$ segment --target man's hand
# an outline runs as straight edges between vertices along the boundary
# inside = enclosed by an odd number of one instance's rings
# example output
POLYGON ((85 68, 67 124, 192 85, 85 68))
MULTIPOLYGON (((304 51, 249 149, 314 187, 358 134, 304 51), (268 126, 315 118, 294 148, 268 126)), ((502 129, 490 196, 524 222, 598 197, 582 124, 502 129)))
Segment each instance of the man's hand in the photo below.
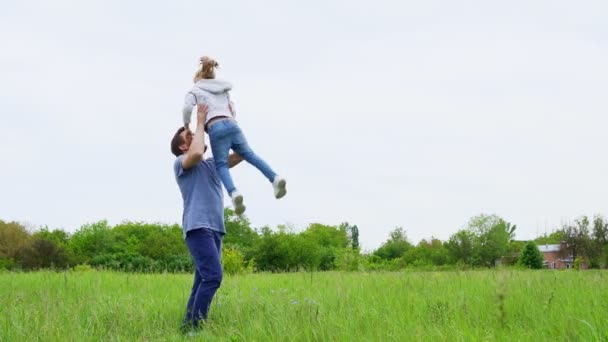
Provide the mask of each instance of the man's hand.
MULTIPOLYGON (((195 165, 202 160, 205 148, 204 135, 205 134, 204 129, 206 119, 208 111, 207 105, 199 104, 197 108, 197 125, 191 142, 188 150, 185 154, 182 164, 183 168, 187 170, 195 165)), ((189 134, 191 130, 187 129, 187 134, 189 134)))
POLYGON ((198 104, 197 109, 197 123, 198 125, 202 125, 204 127, 206 120, 208 112, 208 106, 205 104, 198 104))

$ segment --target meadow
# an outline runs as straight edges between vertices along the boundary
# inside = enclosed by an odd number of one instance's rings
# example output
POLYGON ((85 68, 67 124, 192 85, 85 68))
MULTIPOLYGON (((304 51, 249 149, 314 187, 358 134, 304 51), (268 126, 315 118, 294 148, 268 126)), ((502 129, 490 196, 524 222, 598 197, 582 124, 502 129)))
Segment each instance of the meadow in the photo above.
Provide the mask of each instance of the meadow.
POLYGON ((195 336, 185 335, 178 331, 193 276, 185 274, 139 274, 104 271, 62 272, 0 273, 0 341, 188 341, 192 340, 243 341, 454 341, 506 340, 531 341, 565 340, 608 341, 608 273, 604 271, 536 271, 505 269, 499 270, 437 272, 381 272, 266 273, 226 276, 213 304, 207 325, 195 336))

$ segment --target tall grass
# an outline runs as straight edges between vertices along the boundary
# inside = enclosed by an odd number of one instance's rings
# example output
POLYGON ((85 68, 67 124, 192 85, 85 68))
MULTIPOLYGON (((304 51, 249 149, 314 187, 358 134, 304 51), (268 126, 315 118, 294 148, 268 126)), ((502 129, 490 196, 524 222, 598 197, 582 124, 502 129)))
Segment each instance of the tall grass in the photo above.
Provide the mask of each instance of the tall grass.
POLYGON ((388 341, 432 340, 437 341, 509 340, 531 341, 558 340, 578 340, 593 341, 608 340, 608 273, 600 271, 529 271, 501 270, 497 271, 375 273, 324 273, 260 274, 226 277, 214 301, 208 323, 199 335, 192 337, 181 334, 178 330, 191 284, 191 276, 170 274, 136 274, 105 272, 74 272, 0 273, 0 341, 166 341, 193 340, 246 341, 287 341, 291 340, 316 341, 388 341))

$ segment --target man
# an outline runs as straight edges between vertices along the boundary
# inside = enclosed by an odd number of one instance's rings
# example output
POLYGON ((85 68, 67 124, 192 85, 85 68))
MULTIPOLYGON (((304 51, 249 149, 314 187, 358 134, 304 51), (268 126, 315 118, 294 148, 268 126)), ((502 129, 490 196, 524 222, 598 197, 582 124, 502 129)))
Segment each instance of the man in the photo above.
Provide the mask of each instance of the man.
MULTIPOLYGON (((188 129, 182 126, 175 134, 171 142, 171 151, 177 158, 174 164, 175 176, 184 202, 183 219, 182 226, 186 243, 194 262, 195 268, 194 281, 191 294, 187 304, 187 309, 182 328, 186 330, 198 327, 201 320, 206 320, 212 299, 221 283, 223 274, 220 261, 222 238, 225 233, 223 210, 223 192, 221 183, 215 167, 213 159, 203 160, 203 155, 206 149, 204 137, 206 116, 209 108, 205 105, 198 105, 197 112, 197 125, 194 134, 188 129)), ((229 158, 229 166, 233 167, 243 160, 239 155, 231 154, 229 158)))

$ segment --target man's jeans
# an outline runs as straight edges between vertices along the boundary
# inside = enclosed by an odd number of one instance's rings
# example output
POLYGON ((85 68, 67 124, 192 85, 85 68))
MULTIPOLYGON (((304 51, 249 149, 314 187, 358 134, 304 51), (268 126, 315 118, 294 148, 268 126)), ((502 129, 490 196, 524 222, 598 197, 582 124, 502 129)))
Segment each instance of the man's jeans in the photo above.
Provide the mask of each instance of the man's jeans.
POLYGON ((202 228, 193 230, 187 232, 186 239, 186 243, 194 262, 195 268, 194 281, 191 294, 187 304, 187 309, 183 324, 184 328, 192 327, 194 328, 198 327, 199 321, 207 319, 210 305, 215 294, 221 283, 223 275, 222 271, 221 258, 222 234, 209 229, 202 228))
POLYGON ((224 119, 216 122, 209 127, 209 134, 214 161, 220 178, 230 196, 236 189, 229 171, 228 162, 229 152, 230 148, 244 158, 243 159, 255 167, 272 183, 276 174, 266 162, 256 155, 249 146, 245 137, 235 120, 229 119, 224 119))

